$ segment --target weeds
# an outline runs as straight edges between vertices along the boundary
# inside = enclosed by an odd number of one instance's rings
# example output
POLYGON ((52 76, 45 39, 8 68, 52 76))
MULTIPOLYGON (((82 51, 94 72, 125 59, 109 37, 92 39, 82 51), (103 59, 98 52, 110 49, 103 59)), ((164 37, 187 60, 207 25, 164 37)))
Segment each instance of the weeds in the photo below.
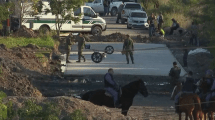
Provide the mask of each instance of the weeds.
POLYGON ((73 113, 72 112, 70 116, 72 120, 87 120, 87 119, 84 115, 81 110, 75 110, 73 113))

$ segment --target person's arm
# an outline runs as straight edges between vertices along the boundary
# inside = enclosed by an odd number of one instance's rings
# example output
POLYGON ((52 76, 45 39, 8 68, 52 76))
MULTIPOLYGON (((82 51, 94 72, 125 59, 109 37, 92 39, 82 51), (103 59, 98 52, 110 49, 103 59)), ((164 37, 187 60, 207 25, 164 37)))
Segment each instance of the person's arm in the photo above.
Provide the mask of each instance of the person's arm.
POLYGON ((133 40, 130 42, 132 42, 131 45, 132 43, 132 48, 133 52, 134 50, 133 40))
POLYGON ((123 44, 123 51, 125 48, 125 41, 123 44))
POLYGON ((173 68, 171 68, 169 74, 169 76, 174 77, 172 76, 173 72, 173 68))

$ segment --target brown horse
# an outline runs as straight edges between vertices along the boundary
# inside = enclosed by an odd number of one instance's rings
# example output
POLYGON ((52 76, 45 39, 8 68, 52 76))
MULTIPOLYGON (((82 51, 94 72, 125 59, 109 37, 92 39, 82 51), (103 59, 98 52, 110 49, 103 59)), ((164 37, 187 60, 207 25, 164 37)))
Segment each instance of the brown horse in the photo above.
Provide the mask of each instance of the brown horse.
POLYGON ((181 96, 183 97, 180 97, 179 102, 179 120, 181 120, 181 113, 184 112, 185 112, 186 117, 185 120, 189 120, 188 119, 189 116, 190 120, 193 120, 194 117, 194 120, 199 120, 200 117, 200 120, 202 120, 203 116, 202 115, 201 104, 200 99, 197 94, 188 93, 181 96), (192 116, 193 114, 193 118, 192 116))
MULTIPOLYGON (((209 101, 212 103, 209 103, 209 108, 208 109, 203 111, 204 115, 204 119, 206 120, 206 114, 208 113, 209 120, 214 120, 213 112, 215 112, 215 97, 211 97, 213 98, 209 101)), ((209 87, 205 78, 203 78, 202 83, 201 81, 200 87, 202 90, 203 95, 205 95, 205 97, 201 99, 201 103, 202 102, 204 103, 201 105, 206 105, 206 103, 204 102, 206 102, 205 98, 207 93, 208 87, 209 87)))
MULTIPOLYGON (((129 109, 133 102, 133 99, 139 91, 144 97, 146 97, 148 96, 148 92, 146 87, 144 83, 140 78, 138 81, 135 81, 128 84, 123 87, 122 88, 122 94, 119 101, 122 105, 121 110, 122 108, 122 112, 121 113, 126 116, 129 109)), ((82 96, 82 99, 85 100, 89 101, 97 105, 101 105, 100 106, 104 105, 108 107, 114 108, 114 102, 112 97, 105 95, 105 90, 101 90, 90 91, 86 93, 82 96)))

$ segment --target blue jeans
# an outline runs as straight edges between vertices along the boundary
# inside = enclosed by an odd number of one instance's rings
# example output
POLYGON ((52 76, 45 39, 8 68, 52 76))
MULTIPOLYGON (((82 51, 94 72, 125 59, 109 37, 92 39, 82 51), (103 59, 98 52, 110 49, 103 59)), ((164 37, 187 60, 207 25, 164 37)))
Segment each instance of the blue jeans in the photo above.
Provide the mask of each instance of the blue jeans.
POLYGON ((108 11, 108 7, 104 7, 104 17, 106 15, 108 11))
POLYGON ((109 87, 104 89, 106 90, 112 95, 114 102, 115 105, 118 100, 118 92, 116 91, 112 88, 109 87))
POLYGON ((150 25, 149 28, 149 37, 152 37, 154 32, 154 25, 150 25))

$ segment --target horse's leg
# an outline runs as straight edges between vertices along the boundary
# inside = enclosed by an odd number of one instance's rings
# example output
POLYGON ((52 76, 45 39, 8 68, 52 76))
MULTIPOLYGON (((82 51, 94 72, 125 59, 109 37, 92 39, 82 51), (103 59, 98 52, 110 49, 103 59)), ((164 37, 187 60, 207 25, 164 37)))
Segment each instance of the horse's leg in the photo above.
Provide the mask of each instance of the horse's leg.
POLYGON ((181 112, 179 112, 179 120, 181 120, 181 112))
POLYGON ((131 106, 122 106, 122 112, 121 113, 125 116, 127 116, 128 111, 130 107, 131 106))
POLYGON ((213 110, 212 112, 211 110, 211 120, 214 120, 213 110))
POLYGON ((185 120, 188 120, 188 114, 189 113, 185 112, 185 120))
POLYGON ((192 113, 192 111, 189 115, 189 119, 192 120, 193 120, 192 113))

